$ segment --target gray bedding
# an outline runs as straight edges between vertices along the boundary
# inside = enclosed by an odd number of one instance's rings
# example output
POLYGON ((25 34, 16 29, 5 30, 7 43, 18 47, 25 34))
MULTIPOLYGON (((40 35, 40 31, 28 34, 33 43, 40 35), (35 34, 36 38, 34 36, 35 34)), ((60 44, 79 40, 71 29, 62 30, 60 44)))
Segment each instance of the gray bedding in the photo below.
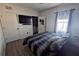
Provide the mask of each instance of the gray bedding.
POLYGON ((30 36, 24 39, 23 45, 26 45, 27 44, 29 48, 30 48, 34 55, 40 56, 41 55, 57 55, 57 51, 64 45, 66 41, 64 40, 66 39, 59 36, 55 34, 57 33, 47 32, 43 32, 45 33, 34 34, 36 35, 30 36))

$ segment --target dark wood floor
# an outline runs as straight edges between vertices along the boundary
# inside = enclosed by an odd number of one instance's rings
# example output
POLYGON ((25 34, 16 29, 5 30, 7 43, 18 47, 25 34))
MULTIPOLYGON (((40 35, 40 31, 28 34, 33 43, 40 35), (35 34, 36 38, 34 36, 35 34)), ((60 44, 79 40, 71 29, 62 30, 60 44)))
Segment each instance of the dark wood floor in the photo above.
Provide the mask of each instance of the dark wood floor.
POLYGON ((20 39, 12 42, 7 43, 6 50, 6 56, 33 56, 33 55, 29 48, 27 47, 25 47, 22 45, 23 41, 24 40, 20 39))

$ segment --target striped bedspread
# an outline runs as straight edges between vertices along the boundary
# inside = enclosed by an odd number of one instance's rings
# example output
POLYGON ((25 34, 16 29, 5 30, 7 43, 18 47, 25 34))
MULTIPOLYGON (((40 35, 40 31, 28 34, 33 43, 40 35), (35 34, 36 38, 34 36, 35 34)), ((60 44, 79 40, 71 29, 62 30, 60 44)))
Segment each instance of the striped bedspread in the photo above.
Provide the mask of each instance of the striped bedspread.
POLYGON ((54 33, 49 32, 46 32, 42 33, 36 34, 32 36, 30 36, 26 38, 25 39, 23 43, 23 45, 26 45, 27 44, 34 54, 35 55, 39 55, 37 56, 42 55, 44 54, 45 56, 45 53, 51 41, 52 42, 53 42, 57 40, 55 37, 56 37, 56 34, 54 33))

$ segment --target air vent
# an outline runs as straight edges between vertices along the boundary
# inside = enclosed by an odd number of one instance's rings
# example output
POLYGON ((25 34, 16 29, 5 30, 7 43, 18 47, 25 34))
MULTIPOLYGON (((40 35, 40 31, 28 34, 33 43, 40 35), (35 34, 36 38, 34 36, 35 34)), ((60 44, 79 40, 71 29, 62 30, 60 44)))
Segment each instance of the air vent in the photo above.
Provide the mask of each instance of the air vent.
POLYGON ((6 9, 11 10, 12 10, 12 7, 10 6, 5 6, 6 9))

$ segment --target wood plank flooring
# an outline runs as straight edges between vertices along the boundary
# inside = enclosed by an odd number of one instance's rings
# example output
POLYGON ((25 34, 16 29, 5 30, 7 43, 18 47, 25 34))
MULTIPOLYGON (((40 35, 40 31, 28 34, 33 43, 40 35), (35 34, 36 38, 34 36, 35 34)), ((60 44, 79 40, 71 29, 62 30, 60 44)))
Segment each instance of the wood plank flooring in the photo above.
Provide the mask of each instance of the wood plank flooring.
POLYGON ((7 43, 6 48, 6 56, 33 56, 32 52, 31 51, 28 47, 25 47, 22 45, 23 41, 24 40, 21 39, 7 43))

